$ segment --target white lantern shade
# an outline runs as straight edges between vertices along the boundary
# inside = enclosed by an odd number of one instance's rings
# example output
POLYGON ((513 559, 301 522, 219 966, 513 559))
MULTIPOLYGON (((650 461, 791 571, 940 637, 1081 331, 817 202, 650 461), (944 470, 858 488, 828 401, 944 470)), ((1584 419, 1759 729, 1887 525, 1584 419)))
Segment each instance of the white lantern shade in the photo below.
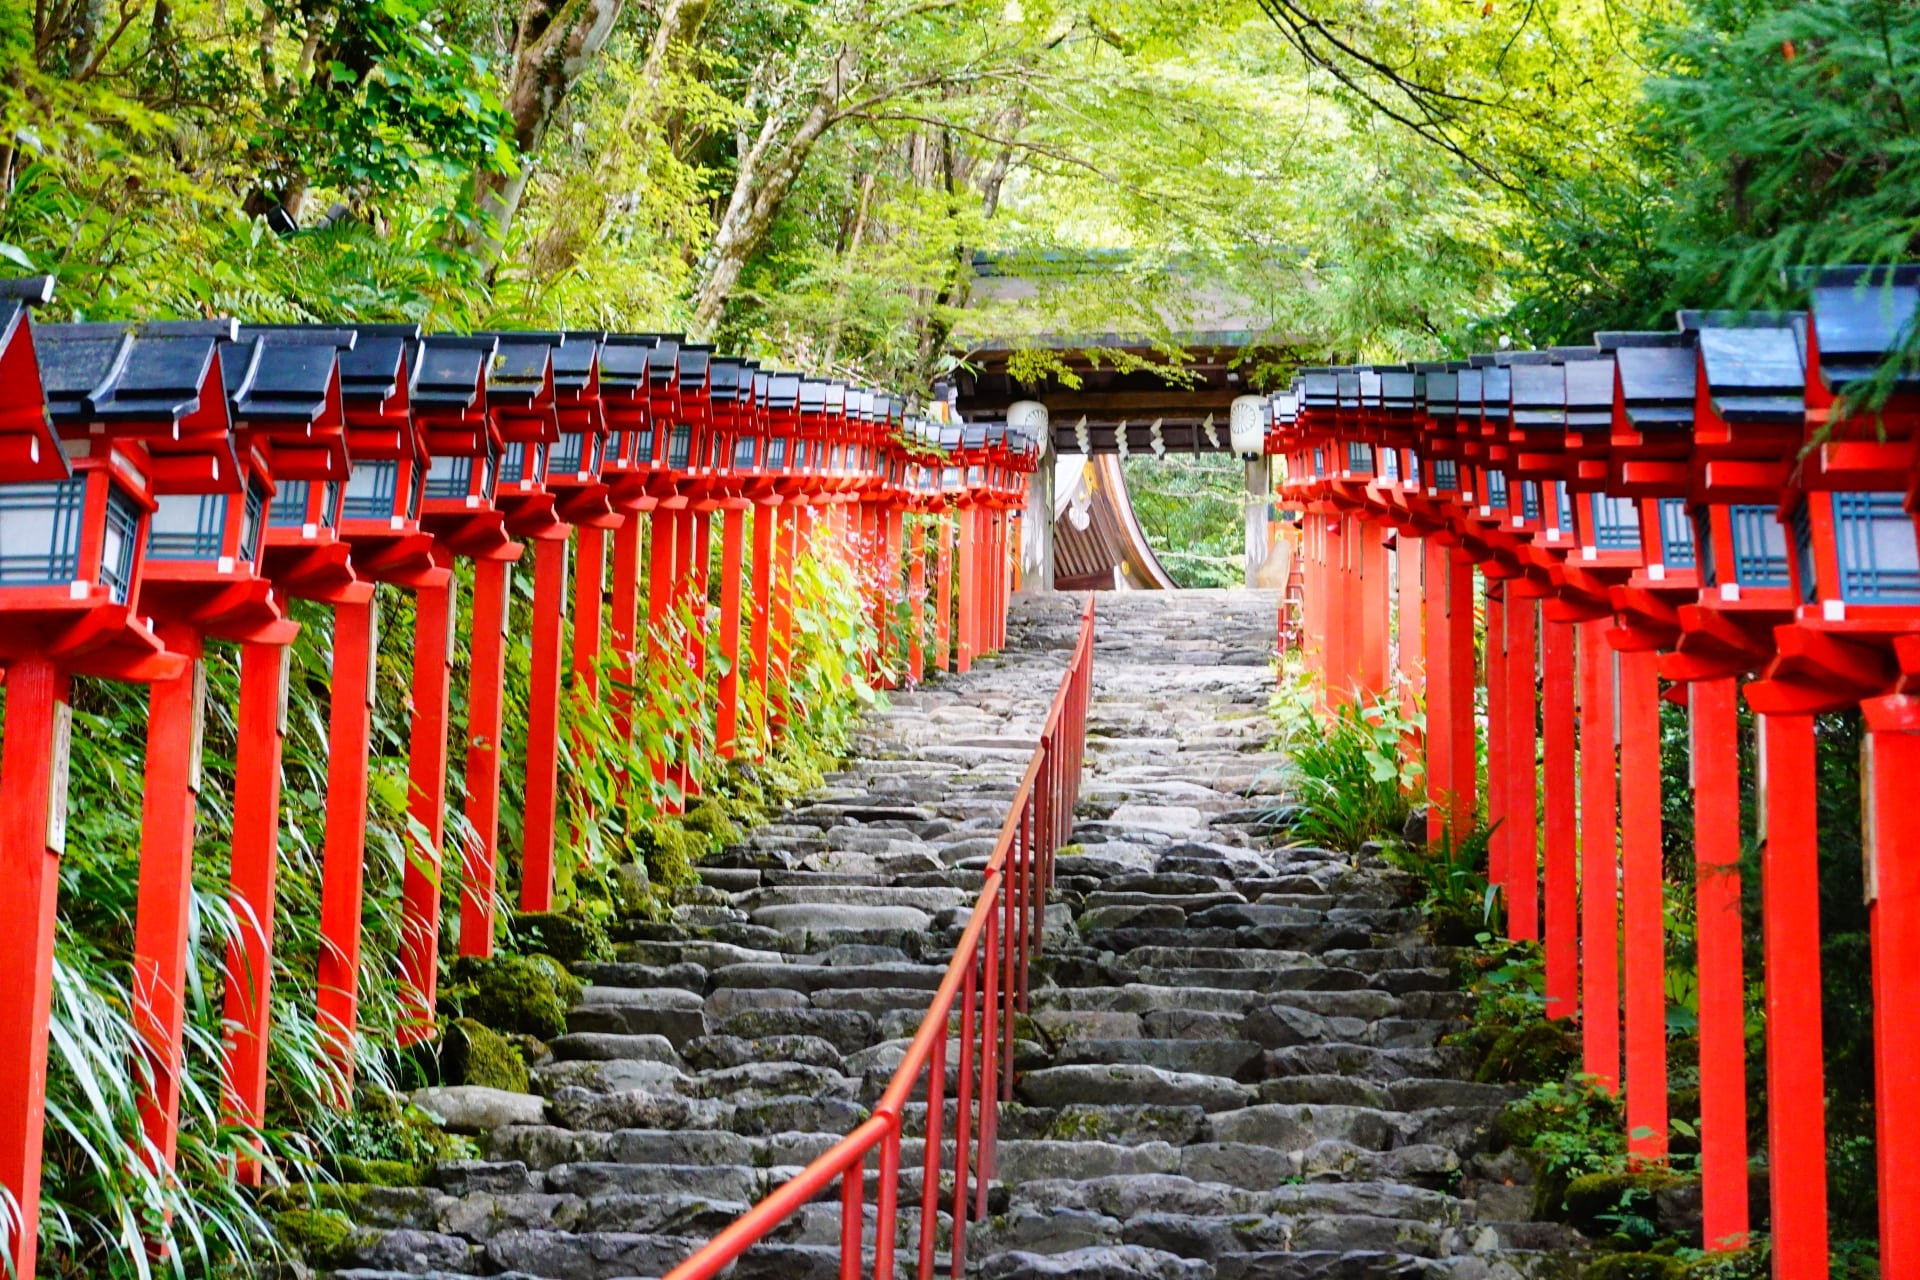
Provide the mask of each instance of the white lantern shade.
POLYGON ((1024 400, 1011 403, 1007 410, 1006 424, 1009 429, 1017 429, 1025 431, 1034 439, 1044 444, 1047 439, 1049 416, 1045 406, 1037 401, 1024 400))
POLYGON ((1247 458, 1260 456, 1264 451, 1264 429, 1261 397, 1250 395, 1235 397, 1230 407, 1230 447, 1235 454, 1247 458))

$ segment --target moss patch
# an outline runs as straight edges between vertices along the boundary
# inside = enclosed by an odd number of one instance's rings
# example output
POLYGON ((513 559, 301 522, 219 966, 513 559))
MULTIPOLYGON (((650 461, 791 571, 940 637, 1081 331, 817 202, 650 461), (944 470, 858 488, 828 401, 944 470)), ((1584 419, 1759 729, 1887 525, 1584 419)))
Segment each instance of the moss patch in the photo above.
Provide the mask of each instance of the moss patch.
POLYGON ((1584 1273, 1585 1280, 1685 1280, 1689 1273, 1687 1266, 1676 1258, 1652 1253, 1621 1253, 1602 1256, 1589 1264, 1584 1273))
POLYGON ((277 1233, 283 1242, 310 1262, 324 1264, 338 1255, 354 1232, 353 1224, 343 1212, 331 1209, 290 1209, 275 1215, 274 1222, 277 1233))
POLYGON ((704 835, 715 851, 739 843, 742 838, 741 832, 722 805, 711 799, 705 799, 684 815, 680 823, 686 830, 704 835))
POLYGON ((663 887, 693 883, 696 879, 694 864, 708 852, 708 841, 705 835, 674 824, 656 822, 643 835, 639 848, 652 882, 663 887))
POLYGON ((452 981, 442 992, 441 1005, 446 1011, 501 1032, 548 1038, 565 1033, 567 1011, 581 997, 581 985, 554 956, 502 954, 486 960, 462 957, 452 964, 452 981))
POLYGON ((1508 1027, 1489 1028, 1497 1033, 1488 1039, 1475 1078, 1482 1083, 1529 1083, 1563 1078, 1579 1061, 1579 1041, 1569 1028, 1560 1022, 1541 1020, 1508 1027))
POLYGON ((528 1066, 514 1042, 472 1018, 456 1019, 447 1029, 442 1046, 443 1075, 447 1083, 475 1085, 522 1093, 529 1092, 528 1066))
MULTIPOLYGON (((332 1163, 339 1177, 346 1183, 393 1187, 418 1186, 423 1182, 421 1166, 410 1161, 363 1158, 347 1155, 333 1157, 332 1163)), ((343 1197, 339 1207, 344 1207, 358 1198, 357 1193, 350 1197, 343 1197)), ((352 1191, 351 1186, 339 1190, 352 1191)))
POLYGON ((514 930, 524 950, 546 954, 565 965, 612 958, 612 946, 604 925, 596 918, 578 910, 562 912, 530 912, 517 914, 514 919, 514 930))

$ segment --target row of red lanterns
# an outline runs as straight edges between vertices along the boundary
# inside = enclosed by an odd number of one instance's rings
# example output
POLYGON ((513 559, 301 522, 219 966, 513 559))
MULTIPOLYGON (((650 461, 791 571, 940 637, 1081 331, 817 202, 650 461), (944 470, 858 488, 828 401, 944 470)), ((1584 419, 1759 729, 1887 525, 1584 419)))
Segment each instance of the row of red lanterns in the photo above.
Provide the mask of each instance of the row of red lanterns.
POLYGON ((1907 351, 1920 309, 1920 267, 1830 269, 1805 275, 1807 310, 1778 314, 1681 313, 1673 331, 1597 334, 1594 345, 1407 366, 1307 370, 1271 402, 1267 449, 1285 458, 1282 503, 1303 513, 1307 643, 1337 696, 1390 690, 1387 545, 1396 545, 1401 687, 1424 698, 1431 835, 1464 832, 1476 813, 1473 573, 1485 581, 1488 819, 1497 821, 1490 870, 1515 938, 1544 937, 1549 1013, 1580 1019, 1586 1071, 1610 1089, 1620 1086, 1624 1026, 1626 1121, 1634 1160, 1663 1162, 1668 1136, 1659 698, 1689 706, 1696 850, 1702 1162, 1708 1247, 1734 1247, 1748 1236, 1737 711, 1741 693, 1760 720, 1769 1154, 1775 1275, 1818 1279, 1828 1267, 1813 714, 1858 706, 1865 712, 1865 881, 1871 914, 1882 1273, 1920 1275, 1920 1038, 1902 1014, 1920 999, 1920 827, 1901 809, 1903 784, 1920 770, 1920 370, 1907 351))
MULTIPOLYGON (((439 335, 409 325, 253 326, 223 321, 35 325, 27 309, 51 297, 50 281, 0 282, 0 661, 8 696, 0 788, 0 955, 18 980, 0 1000, 0 1182, 18 1206, 7 1251, 19 1275, 33 1273, 58 860, 64 845, 69 682, 76 673, 151 684, 132 1003, 154 1080, 142 1115, 157 1158, 171 1164, 178 1129, 189 893, 208 639, 242 648, 232 892, 250 931, 228 958, 226 1108, 235 1121, 259 1124, 264 1105, 280 765, 293 597, 323 602, 335 613, 318 1016, 346 1090, 354 1054, 378 582, 416 594, 409 808, 429 837, 406 871, 402 939, 408 1038, 433 1034, 458 557, 474 565, 465 812, 478 838, 460 852, 462 953, 491 954, 509 572, 530 551, 535 576, 521 908, 551 909, 569 544, 574 545, 575 688, 594 691, 606 608, 630 685, 641 639, 654 672, 683 663, 704 675, 705 638, 667 652, 676 612, 705 616, 711 519, 722 522, 721 656, 713 745, 723 757, 736 752, 743 675, 776 722, 782 712, 794 558, 810 544, 856 563, 883 639, 900 591, 904 513, 935 512, 942 579, 959 534, 958 664, 1002 641, 1008 534, 1039 444, 1019 429, 954 422, 941 404, 915 413, 905 398, 730 358, 674 336, 576 332, 439 335), (744 582, 747 515, 753 514, 752 581, 744 582), (602 598, 612 535, 612 600, 602 598), (741 662, 743 591, 751 601, 741 662), (652 529, 642 567, 642 516, 652 529)), ((919 678, 925 543, 914 531, 909 678, 919 678)), ((655 780, 668 798, 698 791, 687 764, 655 761, 655 780)), ((955 601, 941 582, 941 662, 955 601)))

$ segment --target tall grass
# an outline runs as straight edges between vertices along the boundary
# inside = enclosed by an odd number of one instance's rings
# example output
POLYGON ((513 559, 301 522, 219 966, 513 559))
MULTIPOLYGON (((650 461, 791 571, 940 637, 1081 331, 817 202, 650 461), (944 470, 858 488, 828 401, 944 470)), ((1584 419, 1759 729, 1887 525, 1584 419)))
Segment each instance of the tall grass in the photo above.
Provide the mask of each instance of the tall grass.
POLYGON ((1423 719, 1402 716, 1395 693, 1364 699, 1353 697, 1330 710, 1322 707, 1317 690, 1301 676, 1284 679, 1271 700, 1270 710, 1279 728, 1274 747, 1285 754, 1283 770, 1292 807, 1290 828, 1296 840, 1354 853, 1370 841, 1398 841, 1423 792, 1424 771, 1417 754, 1406 749, 1423 728, 1423 719))

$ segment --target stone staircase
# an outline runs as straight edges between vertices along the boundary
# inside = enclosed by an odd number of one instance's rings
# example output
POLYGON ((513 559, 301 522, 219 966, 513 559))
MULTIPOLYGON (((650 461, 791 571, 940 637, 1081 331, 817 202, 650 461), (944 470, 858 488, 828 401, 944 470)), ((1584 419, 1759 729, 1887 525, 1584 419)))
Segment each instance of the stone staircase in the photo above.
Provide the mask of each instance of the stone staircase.
MULTIPOLYGON (((1373 1280, 1392 1276, 1484 1280, 1576 1274, 1563 1227, 1526 1221, 1530 1174, 1515 1156, 1487 1154, 1490 1129, 1510 1091, 1468 1080, 1470 1064, 1436 1042, 1466 1011, 1445 952, 1425 944, 1389 870, 1323 851, 1279 848, 1262 821, 1278 787, 1264 713, 1277 599, 1269 592, 1102 596, 1086 785, 1073 846, 1063 851, 1029 1018, 1018 1023, 1016 1103, 1003 1108, 990 1218, 968 1228, 967 1271, 990 1280, 1373 1280)), ((452 1125, 476 1133, 486 1159, 440 1167, 428 1188, 373 1189, 362 1198, 339 1280, 506 1275, 561 1280, 657 1276, 861 1121, 898 1062, 941 975, 1075 634, 1074 600, 1022 603, 1006 654, 908 695, 871 719, 855 759, 829 788, 703 871, 670 924, 627 924, 616 962, 580 966, 587 992, 529 1095, 441 1096, 434 1103, 452 1125)), ((733 1276, 812 1280, 838 1275, 839 1199, 830 1194, 737 1262, 733 1276)), ((917 1205, 925 1107, 905 1117, 903 1204, 917 1205)), ((911 1274, 917 1211, 900 1215, 901 1274, 911 1274)))

